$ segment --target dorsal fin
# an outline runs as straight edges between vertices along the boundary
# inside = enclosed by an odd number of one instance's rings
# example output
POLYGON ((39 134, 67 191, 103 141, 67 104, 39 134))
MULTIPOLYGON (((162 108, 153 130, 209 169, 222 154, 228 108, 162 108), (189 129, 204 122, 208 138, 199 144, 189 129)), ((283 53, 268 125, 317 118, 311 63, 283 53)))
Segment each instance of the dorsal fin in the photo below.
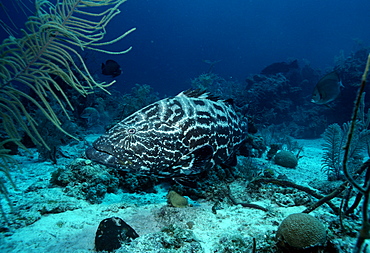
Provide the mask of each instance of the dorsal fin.
POLYGON ((185 95, 185 96, 190 97, 196 98, 201 97, 208 94, 206 91, 207 90, 197 89, 189 89, 181 93, 185 95))
POLYGON ((224 100, 224 102, 233 106, 234 104, 234 100, 231 98, 224 100))
POLYGON ((212 101, 219 101, 220 99, 219 97, 211 95, 210 93, 204 90, 200 89, 189 89, 185 91, 184 91, 179 94, 184 95, 188 97, 195 98, 199 98, 208 99, 212 101))

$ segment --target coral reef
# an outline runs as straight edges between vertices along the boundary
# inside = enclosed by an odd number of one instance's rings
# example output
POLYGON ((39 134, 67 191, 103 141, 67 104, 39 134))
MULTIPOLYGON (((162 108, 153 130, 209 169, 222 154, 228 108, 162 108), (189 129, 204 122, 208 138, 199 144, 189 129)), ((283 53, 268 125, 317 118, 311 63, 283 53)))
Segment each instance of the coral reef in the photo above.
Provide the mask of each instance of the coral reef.
POLYGON ((205 73, 191 80, 191 86, 196 89, 204 90, 209 92, 213 95, 222 99, 233 99, 234 103, 238 106, 243 106, 245 103, 245 98, 246 90, 238 81, 234 80, 227 80, 214 73, 210 72, 209 73, 205 73))
MULTIPOLYGON (((37 127, 40 131, 40 135, 43 139, 47 146, 39 144, 36 144, 36 147, 39 153, 39 159, 51 161, 55 164, 57 164, 57 158, 61 157, 61 153, 60 147, 68 143, 70 144, 78 141, 60 131, 55 131, 55 126, 49 120, 42 116, 40 110, 36 110, 35 117, 39 119, 39 123, 37 127)), ((67 131, 74 136, 77 136, 84 130, 74 122, 70 121, 62 112, 61 110, 56 108, 55 111, 59 113, 59 117, 62 122, 61 126, 67 131)), ((32 142, 28 142, 26 138, 21 141, 29 148, 33 147, 34 144, 32 142)))
MULTIPOLYGON (((263 137, 259 135, 248 134, 248 135, 242 146, 239 149, 239 154, 248 157, 261 157, 262 155, 266 150, 266 145, 265 141, 263 137)), ((249 124, 248 127, 249 129, 249 124)))
POLYGON ((341 73, 341 78, 343 83, 350 86, 358 86, 359 82, 361 79, 366 64, 365 60, 369 53, 369 48, 362 47, 355 51, 350 53, 350 55, 346 57, 342 51, 335 59, 335 70, 341 73))
POLYGON ((300 249, 308 248, 318 246, 322 246, 326 243, 327 237, 326 230, 322 223, 316 218, 310 215, 302 213, 296 213, 290 215, 283 220, 281 224, 280 224, 276 233, 276 238, 278 245, 282 248, 286 247, 286 246, 295 248, 300 249))
POLYGON ((68 167, 61 169, 61 168, 54 172, 52 176, 51 183, 57 185, 65 187, 64 192, 69 196, 73 196, 80 199, 85 199, 91 203, 101 203, 106 193, 114 192, 118 189, 119 181, 117 177, 112 173, 112 169, 106 167, 98 164, 91 164, 91 160, 87 160, 80 158, 76 158, 68 167))
POLYGON ((135 86, 131 89, 131 93, 127 93, 122 95, 119 101, 123 101, 115 111, 118 111, 116 118, 114 122, 117 122, 122 120, 134 112, 160 99, 158 93, 153 92, 153 88, 149 85, 145 84, 135 84, 135 86))
POLYGON ((299 145, 297 141, 293 139, 290 135, 290 132, 285 129, 275 125, 271 125, 261 129, 258 133, 263 139, 266 145, 276 150, 275 154, 278 150, 287 150, 293 152, 299 151, 299 150, 303 148, 299 145))
POLYGON ((315 105, 310 102, 313 89, 316 84, 322 75, 321 71, 312 68, 308 62, 299 63, 293 60, 295 67, 286 71, 265 75, 264 74, 252 75, 246 78, 246 83, 241 83, 236 80, 227 80, 214 73, 205 73, 192 80, 192 87, 204 89, 224 99, 232 98, 235 102, 238 112, 247 117, 257 125, 269 126, 274 124, 280 131, 289 132, 290 136, 297 138, 314 138, 319 137, 328 125, 338 121, 341 124, 347 121, 353 111, 347 106, 354 100, 356 93, 355 85, 357 85, 364 65, 364 60, 369 49, 362 48, 347 57, 343 56, 341 60, 338 60, 334 69, 339 73, 344 86, 342 93, 347 96, 341 96, 331 104, 331 108, 315 105))

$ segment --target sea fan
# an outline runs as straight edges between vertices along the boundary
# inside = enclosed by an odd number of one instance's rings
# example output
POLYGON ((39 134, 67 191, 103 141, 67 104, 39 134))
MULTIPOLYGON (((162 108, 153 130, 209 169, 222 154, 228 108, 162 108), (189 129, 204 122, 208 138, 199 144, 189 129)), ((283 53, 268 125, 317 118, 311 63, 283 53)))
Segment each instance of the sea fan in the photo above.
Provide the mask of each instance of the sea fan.
MULTIPOLYGON (((344 151, 343 149, 347 136, 349 128, 349 123, 344 123, 341 127, 336 123, 329 126, 325 131, 323 135, 324 142, 323 147, 324 153, 322 161, 322 170, 326 172, 329 177, 333 175, 335 179, 340 179, 342 174, 342 164, 344 151)), ((357 166, 359 161, 362 161, 363 153, 366 148, 369 149, 370 139, 370 129, 364 129, 360 121, 356 126, 350 148, 349 155, 349 167, 352 171, 357 166)))
MULTIPOLYGON (((77 46, 81 49, 92 49, 103 52, 114 53, 98 49, 97 46, 108 45, 124 37, 133 29, 114 40, 106 42, 100 42, 104 37, 106 24, 120 12, 117 7, 127 0, 70 0, 58 1, 55 5, 45 0, 36 0, 36 15, 28 18, 26 29, 22 30, 23 36, 19 38, 10 37, 4 40, 0 47, 0 113, 2 128, 11 139, 21 139, 18 128, 19 126, 30 137, 34 143, 47 146, 36 128, 37 122, 31 115, 29 109, 25 107, 25 103, 30 103, 43 112, 45 117, 53 123, 58 129, 67 134, 61 127, 61 123, 50 105, 50 100, 54 98, 67 116, 66 106, 73 109, 69 100, 62 88, 52 76, 58 76, 67 84, 83 95, 91 93, 95 87, 103 89, 111 84, 97 83, 90 74, 82 58, 73 46, 77 46), (38 98, 32 97, 16 85, 21 84, 31 90, 38 98), (100 13, 93 13, 91 7, 111 7, 100 13)), ((126 53, 129 49, 119 53, 126 53)), ((16 143, 21 146, 20 142, 16 143)))
MULTIPOLYGON (((122 54, 128 52, 131 48, 121 52, 110 52, 97 48, 101 46, 109 45, 120 40, 136 29, 134 28, 110 41, 103 42, 106 32, 106 27, 113 17, 120 13, 119 6, 127 0, 57 0, 55 4, 46 0, 35 0, 36 12, 34 16, 30 16, 25 24, 26 28, 21 30, 22 35, 18 39, 10 35, 0 46, 0 134, 6 143, 12 141, 22 148, 26 149, 20 141, 24 133, 30 137, 34 143, 47 147, 46 143, 41 136, 37 127, 39 121, 32 113, 31 108, 37 108, 54 126, 65 134, 70 135, 61 126, 61 122, 58 115, 51 105, 51 100, 56 101, 62 111, 69 118, 66 108, 73 109, 69 99, 63 89, 53 77, 57 76, 66 84, 85 96, 97 88, 106 89, 110 84, 96 82, 91 75, 77 49, 91 49, 101 52, 113 54, 122 54), (24 87, 28 89, 35 95, 31 97, 24 87), (93 12, 97 10, 101 12, 93 12)), ((0 145, 0 173, 10 180, 9 170, 12 163, 6 149, 0 145)), ((0 195, 7 197, 7 192, 3 181, 0 181, 0 195)))
POLYGON ((322 169, 328 174, 334 174, 338 178, 340 177, 342 156, 342 148, 344 144, 344 141, 341 127, 336 123, 329 126, 325 131, 323 135, 323 138, 325 142, 323 145, 324 154, 322 160, 322 169))

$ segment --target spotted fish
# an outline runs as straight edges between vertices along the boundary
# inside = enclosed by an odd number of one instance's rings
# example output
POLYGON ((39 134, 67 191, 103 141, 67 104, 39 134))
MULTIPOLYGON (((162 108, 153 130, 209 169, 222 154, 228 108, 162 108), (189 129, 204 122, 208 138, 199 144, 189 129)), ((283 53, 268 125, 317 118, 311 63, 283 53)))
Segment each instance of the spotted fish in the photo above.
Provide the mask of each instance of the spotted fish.
POLYGON ((149 105, 136 112, 124 119, 95 141, 92 146, 86 150, 86 154, 89 159, 104 164, 137 173, 155 175, 162 177, 184 177, 201 173, 217 164, 235 165, 237 150, 245 139, 247 131, 247 124, 238 117, 233 108, 231 101, 220 100, 204 92, 197 90, 187 90, 171 98, 166 98, 149 105))

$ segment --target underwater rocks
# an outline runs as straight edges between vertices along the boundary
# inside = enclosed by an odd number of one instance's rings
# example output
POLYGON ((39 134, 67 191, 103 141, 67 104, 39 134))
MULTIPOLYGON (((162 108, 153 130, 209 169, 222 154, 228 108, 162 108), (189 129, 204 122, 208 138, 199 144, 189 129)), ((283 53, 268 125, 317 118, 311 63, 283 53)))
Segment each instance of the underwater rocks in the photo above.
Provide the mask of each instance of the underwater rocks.
POLYGON ((285 62, 279 62, 273 63, 264 68, 261 72, 261 74, 266 75, 275 75, 279 73, 283 73, 285 74, 292 70, 295 70, 299 68, 297 59, 289 63, 285 62))
POLYGON ((298 159, 292 152, 284 150, 278 151, 274 158, 274 162, 278 165, 289 168, 294 168, 296 167, 298 163, 298 159))
POLYGON ((239 154, 246 157, 261 157, 266 150, 266 146, 265 141, 261 136, 250 134, 249 133, 243 144, 239 149, 239 154))
POLYGON ((275 185, 256 183, 258 182, 254 181, 249 183, 246 189, 246 195, 251 198, 257 201, 268 199, 273 203, 280 207, 307 206, 307 207, 314 203, 312 197, 304 192, 298 190, 293 188, 283 188, 275 185))
POLYGON ((313 180, 309 182, 309 185, 314 188, 325 194, 329 194, 340 187, 343 183, 344 182, 339 180, 335 181, 319 180, 313 180))
POLYGON ((113 218, 108 218, 101 221, 97 230, 95 240, 95 247, 96 251, 106 251, 110 252, 116 249, 120 248, 123 243, 128 243, 135 239, 139 236, 132 227, 131 227, 119 217, 111 217, 113 218))
POLYGON ((51 183, 56 185, 65 187, 64 190, 68 196, 72 196, 81 199, 85 199, 91 203, 101 203, 106 193, 115 192, 118 188, 119 182, 118 178, 111 174, 112 169, 102 165, 96 164, 92 164, 91 160, 86 160, 81 158, 77 158, 69 165, 62 169, 60 168, 54 172, 51 179, 51 183))
POLYGON ((189 205, 188 202, 187 198, 184 197, 177 193, 178 192, 173 191, 169 191, 169 192, 166 197, 167 197, 167 203, 172 206, 175 207, 187 207, 189 205))

